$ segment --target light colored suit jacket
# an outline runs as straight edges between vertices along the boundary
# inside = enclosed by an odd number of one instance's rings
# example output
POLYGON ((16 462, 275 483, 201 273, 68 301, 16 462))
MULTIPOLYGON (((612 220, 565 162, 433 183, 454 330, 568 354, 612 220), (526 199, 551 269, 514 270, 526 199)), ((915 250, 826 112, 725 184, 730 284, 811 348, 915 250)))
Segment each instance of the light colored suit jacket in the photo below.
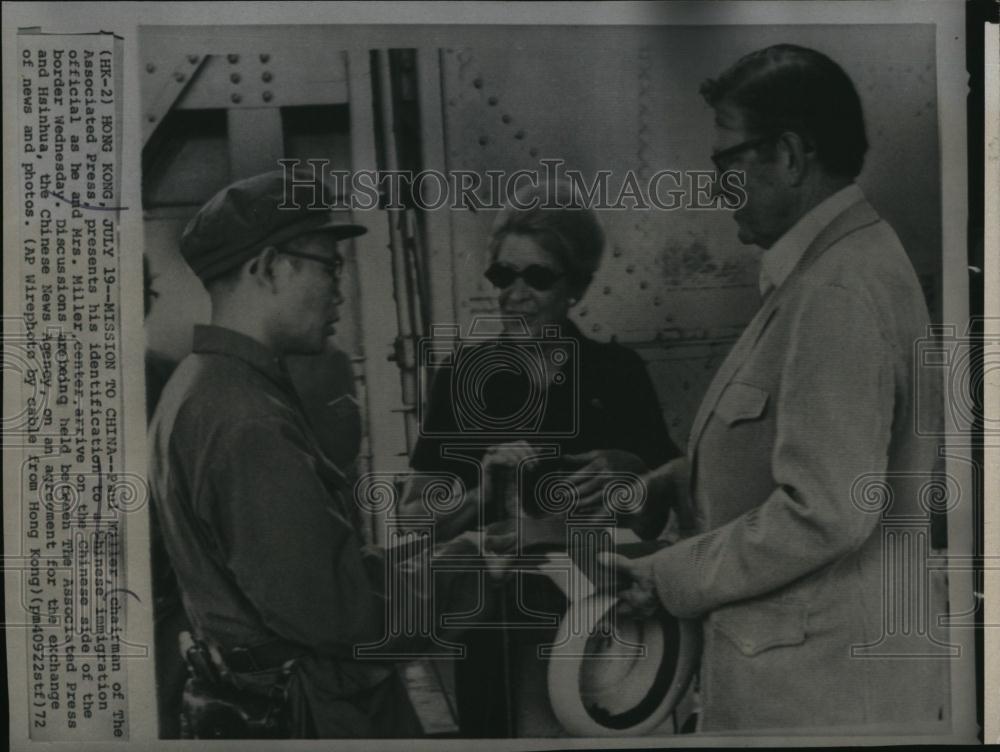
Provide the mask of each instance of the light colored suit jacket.
POLYGON ((917 430, 917 418, 925 429, 939 425, 943 401, 934 373, 914 371, 915 342, 927 336, 928 315, 916 274, 894 232, 863 199, 836 217, 810 245, 787 280, 765 300, 718 371, 695 418, 689 443, 692 466, 691 493, 698 533, 658 553, 654 571, 659 596, 668 610, 682 617, 705 617, 702 671, 703 730, 800 728, 871 724, 914 724, 948 719, 948 647, 933 626, 945 609, 942 582, 928 576, 926 557, 930 543, 927 499, 935 493, 936 441, 917 430))

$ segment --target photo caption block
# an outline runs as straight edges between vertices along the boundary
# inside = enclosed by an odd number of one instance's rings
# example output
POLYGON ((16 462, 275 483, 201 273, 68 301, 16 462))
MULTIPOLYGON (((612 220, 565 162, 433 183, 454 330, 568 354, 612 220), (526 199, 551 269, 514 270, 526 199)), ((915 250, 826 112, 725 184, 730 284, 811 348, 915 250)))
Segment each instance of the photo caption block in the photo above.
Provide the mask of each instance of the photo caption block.
POLYGON ((55 35, 25 32, 18 35, 18 116, 19 248, 9 269, 20 267, 20 314, 5 322, 5 365, 19 372, 23 411, 5 420, 5 448, 20 453, 20 551, 7 551, 8 588, 16 581, 9 570, 17 570, 22 609, 8 615, 8 639, 18 640, 18 626, 26 641, 30 738, 39 741, 89 741, 127 738, 125 610, 127 597, 124 564, 124 513, 145 503, 145 483, 124 473, 122 369, 119 221, 120 217, 121 81, 122 41, 111 34, 55 35))

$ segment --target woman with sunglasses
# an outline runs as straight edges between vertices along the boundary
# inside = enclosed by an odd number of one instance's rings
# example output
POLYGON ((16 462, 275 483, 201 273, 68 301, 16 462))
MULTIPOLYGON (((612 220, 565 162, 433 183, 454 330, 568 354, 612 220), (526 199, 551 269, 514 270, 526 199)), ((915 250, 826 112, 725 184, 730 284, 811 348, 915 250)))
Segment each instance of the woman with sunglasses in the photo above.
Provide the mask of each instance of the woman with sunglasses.
MULTIPOLYGON (((512 508, 509 495, 480 488, 480 465, 488 487, 496 477, 504 479, 507 490, 525 488, 514 480, 517 466, 533 467, 535 476, 555 469, 575 485, 578 499, 600 499, 601 473, 624 471, 639 474, 664 465, 681 454, 667 432, 653 385, 638 354, 618 343, 600 343, 584 336, 568 315, 584 296, 601 261, 605 237, 595 215, 569 183, 540 184, 521 193, 499 216, 489 241, 489 261, 485 276, 497 290, 504 329, 495 342, 465 343, 459 357, 494 363, 470 394, 453 369, 435 378, 411 463, 414 470, 429 473, 451 472, 461 479, 466 491, 464 503, 448 518, 436 517, 439 541, 518 512, 539 515, 527 498, 519 511, 512 508), (462 459, 453 456, 463 430, 455 405, 473 401, 482 421, 467 438, 479 448, 461 448, 462 459), (505 362, 503 346, 516 356, 525 341, 540 355, 540 368, 523 368, 513 356, 505 362), (538 421, 520 436, 512 436, 508 418, 530 412, 539 409, 538 421), (496 419, 496 441, 489 446, 491 418, 496 419)), ((527 730, 511 718, 522 712, 508 707, 509 689, 500 678, 517 669, 504 659, 502 631, 469 630, 465 636, 467 659, 456 664, 456 691, 461 735, 472 737, 524 736, 527 730)), ((650 494, 651 503, 623 522, 644 537, 655 537, 663 527, 669 511, 659 495, 650 494)), ((532 696, 545 693, 537 673, 538 666, 530 667, 532 696)), ((530 649, 532 637, 520 629, 515 642, 530 649)), ((411 487, 411 505, 420 505, 418 488, 411 487)), ((512 683, 523 691, 525 677, 512 683)))

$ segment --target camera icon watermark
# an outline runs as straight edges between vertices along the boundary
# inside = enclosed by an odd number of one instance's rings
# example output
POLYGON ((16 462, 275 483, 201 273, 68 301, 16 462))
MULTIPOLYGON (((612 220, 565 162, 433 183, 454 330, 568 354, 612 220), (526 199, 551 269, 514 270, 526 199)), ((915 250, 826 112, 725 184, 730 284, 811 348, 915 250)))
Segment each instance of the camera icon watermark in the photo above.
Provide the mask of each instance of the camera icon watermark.
POLYGON ((944 438, 968 438, 977 427, 987 436, 1000 436, 1000 415, 987 414, 984 398, 984 386, 1000 374, 1000 332, 983 332, 981 350, 974 331, 985 322, 973 321, 962 336, 954 325, 930 325, 926 336, 914 342, 913 365, 915 380, 914 401, 916 434, 944 438))
POLYGON ((571 437, 579 432, 579 368, 578 343, 572 337, 564 337, 558 325, 544 325, 539 336, 534 336, 526 320, 519 317, 476 317, 466 337, 457 341, 460 329, 455 326, 434 326, 431 336, 418 342, 418 376, 424 394, 440 389, 440 379, 447 385, 448 405, 436 404, 435 408, 448 410, 446 415, 431 414, 423 404, 418 407, 418 416, 421 436, 443 439, 472 440, 482 438, 494 443, 527 438, 537 439, 571 437), (568 401, 569 409, 556 412, 548 409, 553 389, 569 390, 568 401))

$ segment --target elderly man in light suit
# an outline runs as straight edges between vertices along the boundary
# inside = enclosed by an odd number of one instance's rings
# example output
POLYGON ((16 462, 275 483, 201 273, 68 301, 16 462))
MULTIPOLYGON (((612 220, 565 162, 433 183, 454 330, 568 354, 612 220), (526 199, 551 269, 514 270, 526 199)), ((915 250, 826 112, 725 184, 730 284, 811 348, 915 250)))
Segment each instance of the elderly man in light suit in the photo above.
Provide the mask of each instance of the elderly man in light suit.
MULTIPOLYGON (((696 533, 650 557, 612 562, 631 576, 633 604, 655 598, 678 617, 704 618, 701 730, 710 731, 857 727, 885 724, 910 731, 948 717, 948 651, 935 636, 914 629, 905 645, 884 640, 893 607, 914 609, 930 624, 946 609, 935 584, 918 578, 901 585, 894 602, 885 581, 883 557, 892 554, 881 533, 889 519, 928 519, 919 501, 919 487, 930 479, 937 447, 916 432, 917 410, 925 426, 940 420, 941 396, 933 381, 914 375, 914 342, 927 334, 928 314, 915 271, 893 229, 879 217, 855 183, 867 146, 860 102, 852 82, 838 65, 817 51, 781 44, 748 55, 701 90, 716 116, 714 160, 719 171, 738 170, 745 174, 746 203, 734 214, 741 241, 765 248, 760 278, 762 305, 718 371, 695 418, 689 443, 691 497, 696 533), (887 503, 873 510, 865 504, 870 482, 888 483, 887 503)), ((651 493, 662 482, 656 473, 649 478, 651 493)), ((927 575, 915 559, 914 575, 927 575)), ((915 553, 928 539, 917 536, 915 553)))

